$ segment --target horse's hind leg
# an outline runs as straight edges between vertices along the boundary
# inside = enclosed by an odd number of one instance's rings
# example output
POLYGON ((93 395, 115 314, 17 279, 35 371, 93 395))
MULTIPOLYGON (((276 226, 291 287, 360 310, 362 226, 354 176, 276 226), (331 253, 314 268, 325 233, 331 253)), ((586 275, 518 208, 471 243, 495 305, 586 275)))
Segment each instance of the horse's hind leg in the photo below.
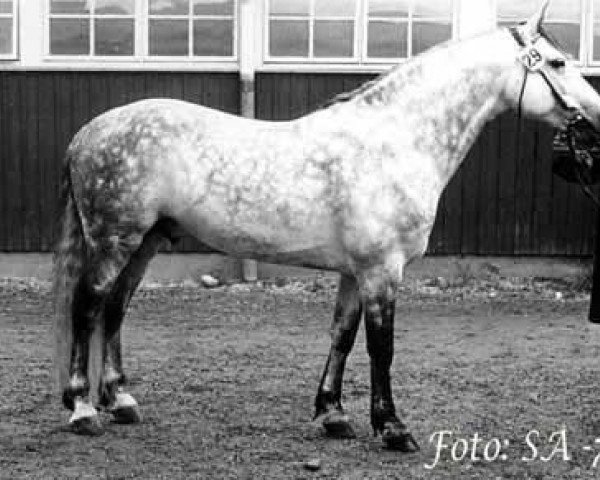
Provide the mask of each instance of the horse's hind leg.
POLYGON ((76 432, 86 434, 101 434, 101 426, 90 395, 90 383, 89 372, 91 339, 95 330, 103 327, 105 302, 115 280, 116 275, 122 266, 122 256, 118 255, 110 257, 108 255, 103 258, 88 262, 88 266, 79 277, 73 291, 72 314, 73 336, 68 383, 63 393, 63 403, 74 410, 69 422, 76 432))
POLYGON ((382 434, 383 440, 389 448, 406 452, 414 452, 419 448, 409 431, 396 415, 391 389, 390 372, 393 357, 394 323, 395 302, 392 291, 374 298, 366 299, 365 322, 368 352, 371 360, 371 421, 375 434, 382 434))
POLYGON ((126 266, 119 275, 106 302, 104 311, 105 321, 105 345, 104 366, 101 390, 101 403, 113 414, 116 423, 136 423, 141 420, 137 403, 134 398, 123 390, 125 377, 122 366, 120 330, 125 313, 132 296, 142 279, 148 264, 166 238, 156 225, 145 236, 141 245, 133 255, 126 266))
POLYGON ((315 417, 322 417, 322 424, 329 435, 341 438, 353 438, 355 434, 350 424, 348 416, 344 413, 341 403, 342 383, 343 375, 347 357, 353 347, 362 312, 358 284, 354 277, 341 275, 334 316, 331 328, 331 336, 332 340, 330 351, 321 380, 315 402, 316 412, 315 417))

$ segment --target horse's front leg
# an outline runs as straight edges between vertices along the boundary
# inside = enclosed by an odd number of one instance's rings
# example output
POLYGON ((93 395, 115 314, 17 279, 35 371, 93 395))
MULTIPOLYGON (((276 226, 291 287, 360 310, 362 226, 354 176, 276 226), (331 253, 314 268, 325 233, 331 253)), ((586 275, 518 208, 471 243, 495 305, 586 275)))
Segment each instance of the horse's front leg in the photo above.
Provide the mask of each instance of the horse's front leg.
POLYGON ((395 289, 389 288, 386 291, 375 296, 369 296, 366 300, 365 322, 367 343, 367 348, 371 363, 371 423, 376 435, 381 434, 383 440, 388 448, 405 452, 413 452, 419 449, 418 445, 409 431, 396 415, 391 388, 390 371, 393 355, 395 301, 394 297, 395 289))
POLYGON ((362 312, 357 279, 341 274, 334 316, 331 328, 331 344, 330 351, 321 380, 315 402, 316 413, 314 418, 321 417, 322 424, 329 435, 340 438, 354 438, 355 436, 348 417, 344 412, 341 404, 342 380, 347 357, 353 347, 362 312))

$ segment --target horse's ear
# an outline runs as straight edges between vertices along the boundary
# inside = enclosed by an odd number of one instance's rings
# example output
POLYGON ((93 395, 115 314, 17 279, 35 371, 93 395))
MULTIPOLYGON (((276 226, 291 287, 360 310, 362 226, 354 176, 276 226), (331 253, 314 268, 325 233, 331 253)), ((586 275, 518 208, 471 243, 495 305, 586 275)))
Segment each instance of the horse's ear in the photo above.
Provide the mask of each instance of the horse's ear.
POLYGON ((551 0, 543 0, 543 1, 539 9, 526 23, 526 30, 532 37, 537 35, 541 32, 541 28, 544 21, 549 4, 551 0))

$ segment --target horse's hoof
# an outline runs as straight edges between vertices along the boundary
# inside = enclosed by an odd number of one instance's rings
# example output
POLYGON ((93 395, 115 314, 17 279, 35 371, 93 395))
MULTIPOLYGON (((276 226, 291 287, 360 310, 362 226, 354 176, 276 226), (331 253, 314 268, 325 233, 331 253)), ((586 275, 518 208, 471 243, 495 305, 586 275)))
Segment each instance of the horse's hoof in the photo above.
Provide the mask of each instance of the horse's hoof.
POLYGON ((125 406, 114 409, 110 412, 113 416, 113 422, 120 424, 134 424, 141 423, 142 417, 138 406, 125 406))
POLYGON ((125 424, 131 424, 140 423, 142 419, 138 404, 130 394, 122 392, 116 393, 116 395, 114 404, 108 409, 113 416, 114 423, 125 424))
POLYGON ((410 432, 408 432, 404 426, 393 423, 385 423, 382 433, 382 439, 387 449, 407 453, 414 453, 420 450, 420 447, 410 432))
POLYGON ((73 432, 79 435, 92 436, 97 436, 102 435, 104 431, 100 421, 97 415, 87 417, 83 417, 73 420, 69 422, 71 429, 73 432))
POLYGON ((82 435, 95 436, 103 434, 103 429, 97 411, 89 401, 80 397, 76 397, 74 403, 74 411, 69 420, 69 425, 74 433, 82 435))
POLYGON ((336 410, 334 410, 325 414, 322 418, 322 424, 325 429, 328 436, 333 438, 344 439, 352 439, 357 437, 350 423, 349 417, 345 414, 336 410))

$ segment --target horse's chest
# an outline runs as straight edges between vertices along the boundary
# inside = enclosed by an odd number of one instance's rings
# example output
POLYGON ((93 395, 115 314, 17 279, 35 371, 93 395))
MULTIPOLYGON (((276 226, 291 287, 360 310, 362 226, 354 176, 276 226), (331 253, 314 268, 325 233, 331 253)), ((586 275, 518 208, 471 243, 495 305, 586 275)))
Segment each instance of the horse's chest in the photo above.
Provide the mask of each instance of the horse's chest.
POLYGON ((435 217, 437 197, 433 188, 418 184, 389 182, 375 186, 368 194, 365 190, 359 195, 354 195, 344 226, 343 236, 345 244, 352 255, 366 262, 379 262, 389 254, 401 252, 405 258, 409 259, 422 254, 426 248, 435 217))

